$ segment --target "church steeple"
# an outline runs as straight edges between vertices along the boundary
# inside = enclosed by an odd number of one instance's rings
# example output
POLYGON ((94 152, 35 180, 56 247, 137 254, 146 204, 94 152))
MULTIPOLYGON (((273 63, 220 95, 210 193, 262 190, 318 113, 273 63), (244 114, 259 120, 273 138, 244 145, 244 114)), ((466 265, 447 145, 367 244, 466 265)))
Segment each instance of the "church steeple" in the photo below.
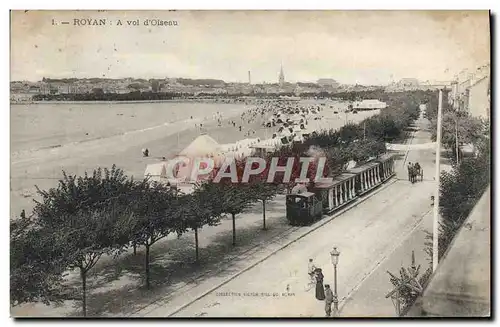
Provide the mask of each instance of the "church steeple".
POLYGON ((279 77, 279 86, 282 87, 283 87, 285 82, 285 78, 283 70, 283 65, 281 64, 280 72, 279 77))

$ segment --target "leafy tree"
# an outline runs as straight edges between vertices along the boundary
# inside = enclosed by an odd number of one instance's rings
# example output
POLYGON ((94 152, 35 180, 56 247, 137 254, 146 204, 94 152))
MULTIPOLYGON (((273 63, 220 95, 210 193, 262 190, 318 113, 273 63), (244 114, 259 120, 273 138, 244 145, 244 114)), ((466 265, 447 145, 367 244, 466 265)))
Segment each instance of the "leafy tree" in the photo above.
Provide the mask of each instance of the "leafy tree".
POLYGON ((335 176, 340 174, 346 170, 348 164, 351 159, 350 154, 344 147, 334 146, 327 148, 326 153, 329 169, 331 176, 335 176))
POLYGON ((386 152, 385 142, 372 139, 368 139, 364 140, 360 140, 352 143, 347 146, 345 150, 349 159, 359 163, 367 161, 370 157, 376 157, 381 154, 386 152))
POLYGON ((44 233, 56 233, 61 236, 55 240, 64 246, 70 269, 79 268, 82 283, 82 312, 86 317, 86 281, 88 272, 95 266, 103 254, 118 254, 127 244, 129 240, 125 226, 131 222, 125 194, 130 191, 133 184, 121 170, 114 166, 110 169, 96 169, 90 177, 86 172, 83 177, 69 176, 64 172, 57 188, 52 188, 47 191, 43 191, 37 188, 42 201, 35 201, 34 213, 40 226, 44 233))
MULTIPOLYGON (((490 165, 491 158, 490 147, 490 143, 488 139, 483 139, 476 144, 479 151, 478 157, 466 158, 461 161, 459 165, 454 165, 452 172, 444 172, 441 174, 440 197, 440 212, 442 217, 439 228, 439 249, 438 254, 440 258, 443 255, 456 234, 460 229, 463 223, 467 218, 481 196, 490 183, 491 177, 490 165)), ((426 251, 429 255, 429 259, 432 263, 432 233, 427 233, 426 251)))
POLYGON ((305 140, 304 145, 307 146, 318 146, 321 148, 328 148, 334 146, 339 145, 341 141, 340 136, 338 132, 332 129, 327 131, 323 131, 314 134, 305 140))
POLYGON ((41 228, 32 218, 20 217, 10 221, 10 303, 14 306, 19 304, 39 301, 49 306, 50 302, 60 303, 63 297, 62 284, 63 274, 69 265, 67 253, 64 242, 59 241, 60 234, 57 230, 53 233, 41 228))
POLYGON ((268 168, 261 173, 262 174, 252 176, 252 177, 249 181, 251 196, 258 200, 262 202, 263 214, 263 230, 266 230, 266 202, 274 198, 278 191, 278 187, 276 183, 267 183, 268 168))
MULTIPOLYGON (((454 160, 456 157, 456 137, 458 133, 458 141, 459 145, 468 144, 475 144, 483 138, 487 129, 485 123, 481 119, 470 116, 466 113, 458 112, 447 112, 443 114, 442 125, 441 143, 446 148, 452 150, 454 160)), ((434 142, 436 140, 437 126, 437 118, 431 121, 432 133, 431 137, 434 142)), ((461 153, 459 151, 459 158, 461 153)))
POLYGON ((340 139, 343 144, 348 144, 363 137, 363 130, 361 126, 357 124, 355 124, 349 123, 349 124, 342 126, 339 130, 339 135, 340 139))
POLYGON ((490 182, 490 161, 486 152, 475 158, 468 158, 462 161, 459 166, 455 167, 451 172, 443 172, 440 190, 441 195, 440 200, 440 211, 444 219, 450 221, 459 221, 465 218, 473 207, 490 182))
MULTIPOLYGON (((387 271, 390 277, 390 281, 395 288, 386 296, 390 296, 395 299, 401 305, 402 309, 397 314, 401 316, 411 307, 418 296, 422 294, 429 278, 432 273, 432 268, 430 267, 421 274, 420 273, 420 265, 416 266, 414 252, 412 250, 412 264, 407 268, 401 266, 398 276, 387 271)), ((399 304, 397 309, 400 309, 399 304)))
POLYGON ((204 225, 215 226, 219 224, 221 219, 221 213, 214 206, 214 199, 212 198, 215 194, 208 192, 204 192, 201 185, 197 185, 194 192, 191 194, 185 195, 181 197, 179 208, 180 214, 183 218, 183 222, 187 228, 189 228, 193 230, 195 234, 195 240, 196 262, 199 262, 199 251, 198 232, 204 225))
POLYGON ((88 273, 97 263, 103 255, 117 255, 129 242, 129 237, 126 226, 132 222, 131 217, 126 212, 126 208, 115 209, 110 205, 109 207, 97 210, 93 212, 88 211, 84 212, 80 211, 66 218, 69 222, 59 229, 64 233, 64 241, 73 259, 70 268, 79 268, 82 284, 82 304, 83 316, 86 316, 86 305, 87 277, 88 273))
POLYGON ((371 138, 375 140, 390 141, 400 136, 406 126, 405 127, 405 123, 400 121, 403 117, 397 117, 393 114, 382 113, 379 115, 366 119, 362 124, 366 124, 366 132, 365 130, 366 137, 371 138))
POLYGON ((250 195, 249 185, 245 184, 240 184, 222 179, 221 181, 217 183, 212 180, 202 184, 201 189, 203 193, 210 194, 213 201, 214 214, 230 214, 232 218, 232 231, 233 229, 232 245, 236 246, 236 232, 235 217, 249 207, 254 200, 250 195))
POLYGON ((140 244, 145 246, 145 272, 146 288, 150 288, 150 247, 173 232, 175 232, 179 235, 183 233, 185 225, 182 222, 179 208, 180 206, 180 201, 177 196, 177 193, 168 186, 158 183, 144 180, 134 185, 133 196, 130 200, 130 204, 134 217, 134 222, 131 233, 132 235, 132 241, 136 244, 140 244))

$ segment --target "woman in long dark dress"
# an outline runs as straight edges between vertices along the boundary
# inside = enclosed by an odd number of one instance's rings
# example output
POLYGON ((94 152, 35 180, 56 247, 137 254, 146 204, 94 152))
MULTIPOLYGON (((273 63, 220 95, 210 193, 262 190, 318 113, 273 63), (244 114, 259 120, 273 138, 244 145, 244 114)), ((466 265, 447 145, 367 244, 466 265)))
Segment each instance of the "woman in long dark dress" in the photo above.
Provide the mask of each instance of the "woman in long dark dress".
POLYGON ((324 277, 322 273, 322 269, 318 268, 316 270, 316 299, 321 300, 321 301, 325 299, 325 295, 324 291, 323 282, 324 277))

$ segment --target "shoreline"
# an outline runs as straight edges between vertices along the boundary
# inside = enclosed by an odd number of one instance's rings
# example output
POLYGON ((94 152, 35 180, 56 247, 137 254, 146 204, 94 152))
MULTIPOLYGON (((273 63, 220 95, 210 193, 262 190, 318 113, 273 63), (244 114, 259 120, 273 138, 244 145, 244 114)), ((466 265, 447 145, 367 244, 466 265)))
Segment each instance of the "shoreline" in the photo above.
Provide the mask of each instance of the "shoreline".
POLYGON ((95 100, 97 101, 89 100, 74 101, 60 100, 39 100, 35 101, 31 100, 21 101, 10 101, 10 105, 19 105, 42 104, 118 104, 123 103, 123 104, 146 103, 188 103, 192 102, 201 103, 235 103, 244 102, 254 103, 260 101, 278 101, 276 100, 295 101, 299 102, 311 100, 316 101, 344 101, 341 99, 334 98, 316 99, 313 97, 307 97, 289 98, 277 96, 267 98, 263 98, 255 96, 235 96, 237 97, 205 98, 198 98, 194 97, 158 100, 95 100))
MULTIPOLYGON (((191 102, 204 103, 219 103, 214 99, 203 99, 185 99, 163 100, 138 100, 116 101, 112 100, 108 101, 103 100, 101 101, 53 101, 49 100, 45 101, 30 101, 10 102, 10 105, 19 105, 42 104, 87 104, 91 105, 96 104, 123 104, 146 103, 187 103, 191 102)), ((221 103, 235 103, 235 100, 232 100, 228 102, 225 101, 221 103)), ((246 99, 249 100, 255 100, 253 99, 246 99)))

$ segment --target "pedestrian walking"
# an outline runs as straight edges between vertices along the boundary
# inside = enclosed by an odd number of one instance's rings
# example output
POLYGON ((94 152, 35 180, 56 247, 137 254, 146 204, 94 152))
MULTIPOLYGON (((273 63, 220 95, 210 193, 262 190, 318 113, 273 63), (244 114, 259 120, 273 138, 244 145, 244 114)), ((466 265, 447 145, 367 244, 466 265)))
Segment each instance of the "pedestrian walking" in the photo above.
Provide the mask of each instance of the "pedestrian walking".
POLYGON ((325 299, 325 295, 323 283, 324 277, 322 273, 322 269, 320 268, 316 268, 316 299, 321 301, 325 299))
POLYGON ((413 166, 411 162, 409 162, 408 165, 408 179, 411 183, 412 179, 412 174, 413 166))
POLYGON ((327 284, 325 284, 325 309, 326 317, 330 317, 331 315, 331 306, 333 302, 333 293, 329 285, 327 284))

